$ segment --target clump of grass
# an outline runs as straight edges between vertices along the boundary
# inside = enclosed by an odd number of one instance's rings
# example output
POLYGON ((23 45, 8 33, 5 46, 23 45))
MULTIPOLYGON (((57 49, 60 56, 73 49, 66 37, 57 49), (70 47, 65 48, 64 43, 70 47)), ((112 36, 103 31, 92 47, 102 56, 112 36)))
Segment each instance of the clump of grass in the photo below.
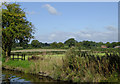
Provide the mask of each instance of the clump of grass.
POLYGON ((32 72, 34 72, 34 73, 38 73, 38 74, 42 72, 46 73, 42 75, 48 75, 52 77, 55 77, 55 75, 57 76, 55 73, 59 74, 59 71, 57 71, 57 66, 62 66, 62 56, 58 57, 57 56, 39 56, 40 58, 39 60, 36 61, 34 61, 34 64, 33 65, 31 65, 32 69, 31 70, 32 70, 32 72), (42 58, 42 59, 41 58, 42 58), (56 71, 57 71, 57 72, 56 71))

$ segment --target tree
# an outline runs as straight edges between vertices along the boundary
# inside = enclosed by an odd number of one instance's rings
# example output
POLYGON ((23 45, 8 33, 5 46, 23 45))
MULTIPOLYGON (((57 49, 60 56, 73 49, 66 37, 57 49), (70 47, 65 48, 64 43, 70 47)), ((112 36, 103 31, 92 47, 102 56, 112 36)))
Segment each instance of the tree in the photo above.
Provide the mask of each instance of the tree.
POLYGON ((97 47, 100 47, 105 44, 103 42, 99 42, 95 45, 97 45, 97 47))
POLYGON ((115 48, 113 47, 117 46, 117 42, 112 42, 110 45, 111 48, 115 48))
POLYGON ((111 44, 110 43, 110 42, 108 42, 105 44, 109 49, 111 44))
POLYGON ((78 42, 73 38, 71 38, 67 40, 63 43, 65 44, 69 46, 69 47, 74 46, 76 46, 74 45, 78 42))
POLYGON ((41 47, 40 42, 37 40, 33 40, 31 43, 32 47, 37 48, 41 47))
POLYGON ((82 45, 81 47, 82 42, 78 42, 77 44, 76 42, 76 46, 80 51, 81 49, 82 45))
POLYGON ((50 46, 51 45, 47 43, 43 43, 43 46, 46 47, 50 46))
POLYGON ((58 42, 54 42, 50 44, 51 48, 58 48, 57 43, 58 42))
POLYGON ((8 3, 3 3, 2 14, 2 48, 5 53, 6 57, 9 57, 11 52, 11 48, 14 42, 19 42, 20 44, 24 42, 29 42, 31 38, 33 38, 32 34, 34 33, 34 28, 31 22, 27 21, 27 20, 24 10, 21 9, 19 4, 15 3, 11 3, 7 4, 8 3))
POLYGON ((58 48, 60 48, 64 47, 64 44, 61 42, 60 41, 57 45, 58 48))

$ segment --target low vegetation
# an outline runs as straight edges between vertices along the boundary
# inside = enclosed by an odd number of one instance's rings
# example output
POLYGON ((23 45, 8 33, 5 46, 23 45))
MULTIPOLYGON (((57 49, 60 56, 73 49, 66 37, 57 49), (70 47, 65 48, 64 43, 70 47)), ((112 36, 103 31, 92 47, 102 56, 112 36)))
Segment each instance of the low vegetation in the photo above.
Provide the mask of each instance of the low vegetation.
POLYGON ((120 82, 120 74, 119 76, 120 72, 119 72, 120 70, 120 56, 119 52, 117 55, 117 52, 115 53, 112 52, 108 54, 107 52, 105 55, 101 56, 92 54, 87 52, 75 51, 74 47, 73 49, 72 47, 66 54, 66 59, 64 60, 62 68, 59 68, 63 71, 62 72, 59 76, 62 80, 68 81, 79 82, 104 82, 102 81, 107 82, 120 82))
POLYGON ((74 47, 72 47, 65 53, 47 53, 44 55, 43 55, 40 53, 36 55, 34 55, 30 57, 32 59, 28 60, 26 59, 25 61, 21 60, 22 61, 14 60, 9 60, 8 62, 4 62, 4 58, 3 60, 3 64, 4 68, 5 66, 9 67, 16 68, 23 71, 23 72, 37 74, 47 76, 49 76, 57 80, 71 81, 74 82, 120 82, 120 61, 120 54, 117 49, 115 49, 111 52, 107 50, 103 50, 105 51, 101 53, 99 52, 85 51, 81 51, 81 50, 74 47), (36 58, 38 59, 33 59, 36 58))

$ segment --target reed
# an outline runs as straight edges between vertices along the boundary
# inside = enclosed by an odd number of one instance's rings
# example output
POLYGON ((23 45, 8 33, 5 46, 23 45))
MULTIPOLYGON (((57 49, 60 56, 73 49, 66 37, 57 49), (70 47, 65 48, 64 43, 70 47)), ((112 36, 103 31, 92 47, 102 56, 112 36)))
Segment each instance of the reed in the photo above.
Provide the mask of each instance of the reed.
POLYGON ((119 70, 120 72, 120 53, 118 53, 118 51, 114 50, 116 51, 111 51, 110 53, 110 51, 105 53, 105 55, 101 56, 93 53, 91 52, 86 52, 76 51, 75 48, 72 48, 66 52, 66 57, 65 57, 66 59, 64 60, 62 69, 63 73, 61 76, 62 79, 70 81, 79 82, 79 81, 82 82, 94 82, 107 81, 105 80, 111 81, 115 79, 109 80, 111 76, 113 79, 114 75, 113 73, 116 73, 117 75, 117 80, 116 82, 120 81, 119 74, 120 74, 119 70))

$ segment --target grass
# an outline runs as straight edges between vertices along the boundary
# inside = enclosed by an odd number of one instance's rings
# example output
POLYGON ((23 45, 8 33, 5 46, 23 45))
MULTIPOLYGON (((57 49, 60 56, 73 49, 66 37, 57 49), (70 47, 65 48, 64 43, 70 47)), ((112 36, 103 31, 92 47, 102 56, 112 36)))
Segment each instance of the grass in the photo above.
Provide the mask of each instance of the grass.
MULTIPOLYGON (((112 67, 114 67, 109 64, 113 62, 113 64, 117 61, 115 60, 117 57, 118 56, 113 54, 115 53, 111 52, 111 53, 114 59, 112 60, 112 58, 107 58, 107 55, 108 54, 108 56, 111 56, 110 53, 100 53, 102 52, 96 53, 94 53, 90 52, 90 54, 86 54, 83 52, 87 52, 89 51, 85 51, 79 52, 74 49, 69 51, 68 51, 65 53, 60 53, 58 54, 51 51, 48 53, 39 53, 29 56, 37 56, 41 59, 36 60, 32 60, 28 61, 28 55, 26 55, 25 60, 26 61, 22 60, 18 61, 19 60, 10 60, 7 62, 6 63, 4 62, 3 63, 4 66, 8 66, 16 68, 24 68, 24 70, 30 73, 32 72, 33 73, 39 74, 40 72, 44 72, 46 76, 47 75, 48 75, 56 79, 60 78, 62 80, 67 80, 67 81, 71 80, 75 82, 92 82, 109 81, 112 79, 113 81, 118 80, 119 82, 118 75, 117 77, 114 75, 119 74, 117 72, 113 73, 112 72, 110 76, 109 76, 109 73, 112 69, 108 69, 112 67), (108 76, 107 79, 104 75, 104 74, 108 74, 108 75, 105 76, 108 76), (104 72, 105 71, 107 72, 104 72)), ((118 70, 119 67, 116 64, 117 68, 116 70, 118 70)), ((14 57, 17 58, 17 56, 14 57)), ((26 53, 28 53, 27 51, 26 53)), ((114 69, 116 68, 112 68, 114 69)), ((118 54, 119 56, 119 53, 118 54)), ((3 60, 4 61, 4 58, 3 60)))
MULTIPOLYGON (((22 61, 14 60, 9 60, 8 62, 4 62, 2 63, 4 67, 5 64, 5 66, 8 65, 6 66, 16 67, 29 68, 30 68, 31 64, 32 64, 34 63, 26 60, 25 61, 21 60, 22 61)), ((4 59, 3 58, 3 60, 4 60, 4 59)))
MULTIPOLYGON (((54 54, 52 55, 48 54, 43 57, 64 57, 66 55, 64 54, 54 54)), ((37 55, 40 56, 42 55, 37 55)))
MULTIPOLYGON (((43 72, 47 74, 45 75, 48 75, 52 77, 54 77, 55 76, 56 68, 57 70, 56 66, 62 66, 63 64, 62 65, 63 61, 62 61, 64 58, 65 54, 49 54, 45 55, 44 56, 42 55, 37 55, 38 57, 43 58, 43 60, 39 59, 40 60, 32 60, 28 61, 28 59, 27 61, 28 57, 27 55, 25 59, 27 60, 20 60, 18 61, 17 59, 13 60, 9 60, 8 62, 4 62, 5 60, 3 57, 2 61, 3 59, 3 66, 7 66, 11 68, 17 68, 21 70, 22 68, 23 70, 23 72, 32 73, 30 72, 37 74, 40 72, 43 72)), ((17 58, 17 56, 14 57, 17 58)))
POLYGON ((63 55, 58 56, 54 55, 50 55, 52 56, 49 55, 45 56, 38 56, 44 59, 42 60, 40 59, 36 61, 34 61, 34 65, 31 65, 32 69, 32 71, 36 73, 43 72, 45 72, 48 76, 48 74, 52 76, 50 77, 53 77, 53 75, 55 72, 57 68, 55 67, 58 66, 62 66, 63 64, 62 58, 63 59, 64 59, 63 55))
MULTIPOLYGON (((35 55, 39 57, 46 57, 47 58, 47 57, 64 57, 65 56, 65 54, 47 54, 43 56, 43 55, 35 55)), ((32 56, 28 55, 25 56, 25 60, 28 60, 28 58, 31 58, 32 56)), ((14 56, 14 58, 18 58, 18 56, 17 55, 14 56)), ((13 56, 11 56, 11 59, 13 59, 13 56)), ((22 56, 19 56, 19 58, 22 58, 22 56)), ((21 59, 18 60, 21 61, 21 59)), ((34 55, 33 55, 34 56, 34 55)))
POLYGON ((73 48, 71 48, 66 54, 65 59, 63 63, 63 67, 61 68, 62 72, 59 76, 60 76, 62 80, 77 82, 99 82, 103 81, 110 82, 120 82, 120 74, 119 76, 120 72, 119 72, 120 70, 120 54, 116 52, 117 53, 110 52, 112 53, 96 53, 100 55, 96 55, 94 52, 93 54, 85 52, 75 52, 77 51, 73 48))

